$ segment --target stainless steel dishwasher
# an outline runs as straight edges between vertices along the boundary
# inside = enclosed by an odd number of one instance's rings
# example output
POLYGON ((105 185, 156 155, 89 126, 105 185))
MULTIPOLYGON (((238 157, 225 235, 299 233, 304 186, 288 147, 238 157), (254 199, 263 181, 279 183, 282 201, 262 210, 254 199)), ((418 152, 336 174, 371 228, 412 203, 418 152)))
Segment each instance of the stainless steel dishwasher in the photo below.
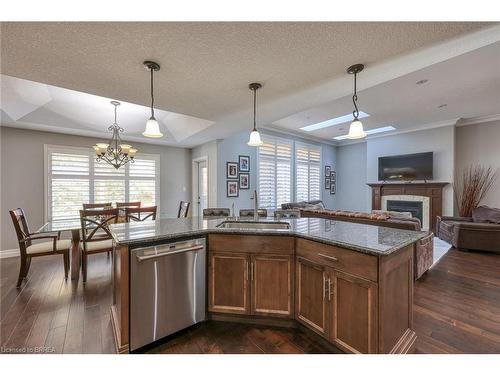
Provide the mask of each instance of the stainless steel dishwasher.
POLYGON ((134 350, 192 325, 205 319, 206 297, 206 247, 204 237, 187 241, 172 243, 152 247, 132 249, 130 263, 130 349, 134 350))

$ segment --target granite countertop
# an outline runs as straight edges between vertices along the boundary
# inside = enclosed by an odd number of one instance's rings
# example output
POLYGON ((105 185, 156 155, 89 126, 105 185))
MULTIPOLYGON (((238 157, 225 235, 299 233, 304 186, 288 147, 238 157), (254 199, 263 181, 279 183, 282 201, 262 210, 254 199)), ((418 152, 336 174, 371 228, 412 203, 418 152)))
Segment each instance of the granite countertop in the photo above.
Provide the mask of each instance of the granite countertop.
MULTIPOLYGON (((115 242, 120 245, 146 245, 151 242, 177 240, 188 237, 204 235, 212 233, 231 234, 275 235, 294 236, 327 244, 334 245, 369 254, 381 256, 390 254, 424 237, 427 233, 406 230, 318 218, 306 218, 280 219, 281 222, 286 222, 290 223, 290 229, 237 229, 217 228, 220 224, 231 219, 227 218, 213 219, 204 219, 200 217, 191 217, 189 218, 161 218, 154 221, 123 223, 110 226, 115 242)), ((271 218, 259 218, 259 222, 276 221, 271 218)), ((254 221, 253 218, 249 220, 240 219, 237 221, 254 221)))

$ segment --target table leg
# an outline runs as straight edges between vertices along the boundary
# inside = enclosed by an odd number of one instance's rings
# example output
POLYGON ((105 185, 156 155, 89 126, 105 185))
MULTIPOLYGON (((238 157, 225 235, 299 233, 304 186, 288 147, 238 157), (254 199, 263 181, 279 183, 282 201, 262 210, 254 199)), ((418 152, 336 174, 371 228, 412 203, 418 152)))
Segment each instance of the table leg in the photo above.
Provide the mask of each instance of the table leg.
POLYGON ((71 280, 78 280, 79 276, 80 268, 80 230, 72 230, 72 235, 71 258, 71 280))

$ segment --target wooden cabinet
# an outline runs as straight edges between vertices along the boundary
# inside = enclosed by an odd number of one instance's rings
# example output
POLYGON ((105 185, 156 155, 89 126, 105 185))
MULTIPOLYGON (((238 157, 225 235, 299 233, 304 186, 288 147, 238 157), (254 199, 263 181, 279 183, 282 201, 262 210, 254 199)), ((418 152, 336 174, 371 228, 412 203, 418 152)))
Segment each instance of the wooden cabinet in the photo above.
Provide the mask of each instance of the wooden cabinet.
POLYGON ((239 314, 247 314, 250 312, 249 297, 249 258, 246 254, 232 253, 210 253, 209 258, 209 288, 208 292, 209 298, 208 310, 214 312, 221 312, 239 314))
POLYGON ((294 242, 293 238, 277 236, 261 236, 221 235, 209 235, 209 270, 208 289, 209 301, 208 308, 210 312, 284 317, 293 318, 294 300, 294 242))
POLYGON ((251 286, 251 313, 257 315, 268 315, 292 317, 293 295, 293 257, 285 255, 264 255, 252 255, 250 264, 251 286))
POLYGON ((377 333, 376 327, 377 321, 377 284, 358 277, 334 270, 329 270, 327 284, 328 284, 327 293, 330 305, 330 326, 329 339, 337 346, 349 352, 360 353, 376 353, 377 333))
POLYGON ((296 319, 300 321, 307 326, 322 336, 328 337, 328 302, 325 297, 326 291, 326 282, 328 278, 327 271, 327 267, 313 263, 299 256, 296 260, 296 319))

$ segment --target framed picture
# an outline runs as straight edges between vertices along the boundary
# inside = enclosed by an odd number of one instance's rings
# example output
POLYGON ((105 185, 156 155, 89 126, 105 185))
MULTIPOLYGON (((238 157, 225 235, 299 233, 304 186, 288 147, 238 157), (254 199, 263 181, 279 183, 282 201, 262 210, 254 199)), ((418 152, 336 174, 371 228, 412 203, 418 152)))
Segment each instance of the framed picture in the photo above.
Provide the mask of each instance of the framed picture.
POLYGON ((331 181, 330 177, 326 177, 328 178, 325 178, 325 189, 328 190, 330 189, 331 185, 331 181))
POLYGON ((244 156, 240 155, 239 158, 239 171, 242 172, 249 172, 250 170, 250 157, 248 156, 244 156))
POLYGON ((331 166, 325 165, 325 177, 329 177, 331 172, 331 166))
POLYGON ((227 197, 238 197, 239 195, 238 182, 237 180, 235 181, 228 180, 227 183, 227 197))
POLYGON ((227 165, 226 178, 229 179, 237 179, 238 177, 238 163, 236 162, 227 162, 226 165, 227 165))
POLYGON ((331 172, 330 176, 331 180, 332 183, 336 182, 336 173, 335 171, 331 171, 331 172))
POLYGON ((239 176, 239 189, 249 189, 249 174, 247 173, 240 173, 239 176))
POLYGON ((331 195, 335 195, 336 191, 336 185, 334 181, 332 181, 331 184, 330 189, 330 193, 331 195))

